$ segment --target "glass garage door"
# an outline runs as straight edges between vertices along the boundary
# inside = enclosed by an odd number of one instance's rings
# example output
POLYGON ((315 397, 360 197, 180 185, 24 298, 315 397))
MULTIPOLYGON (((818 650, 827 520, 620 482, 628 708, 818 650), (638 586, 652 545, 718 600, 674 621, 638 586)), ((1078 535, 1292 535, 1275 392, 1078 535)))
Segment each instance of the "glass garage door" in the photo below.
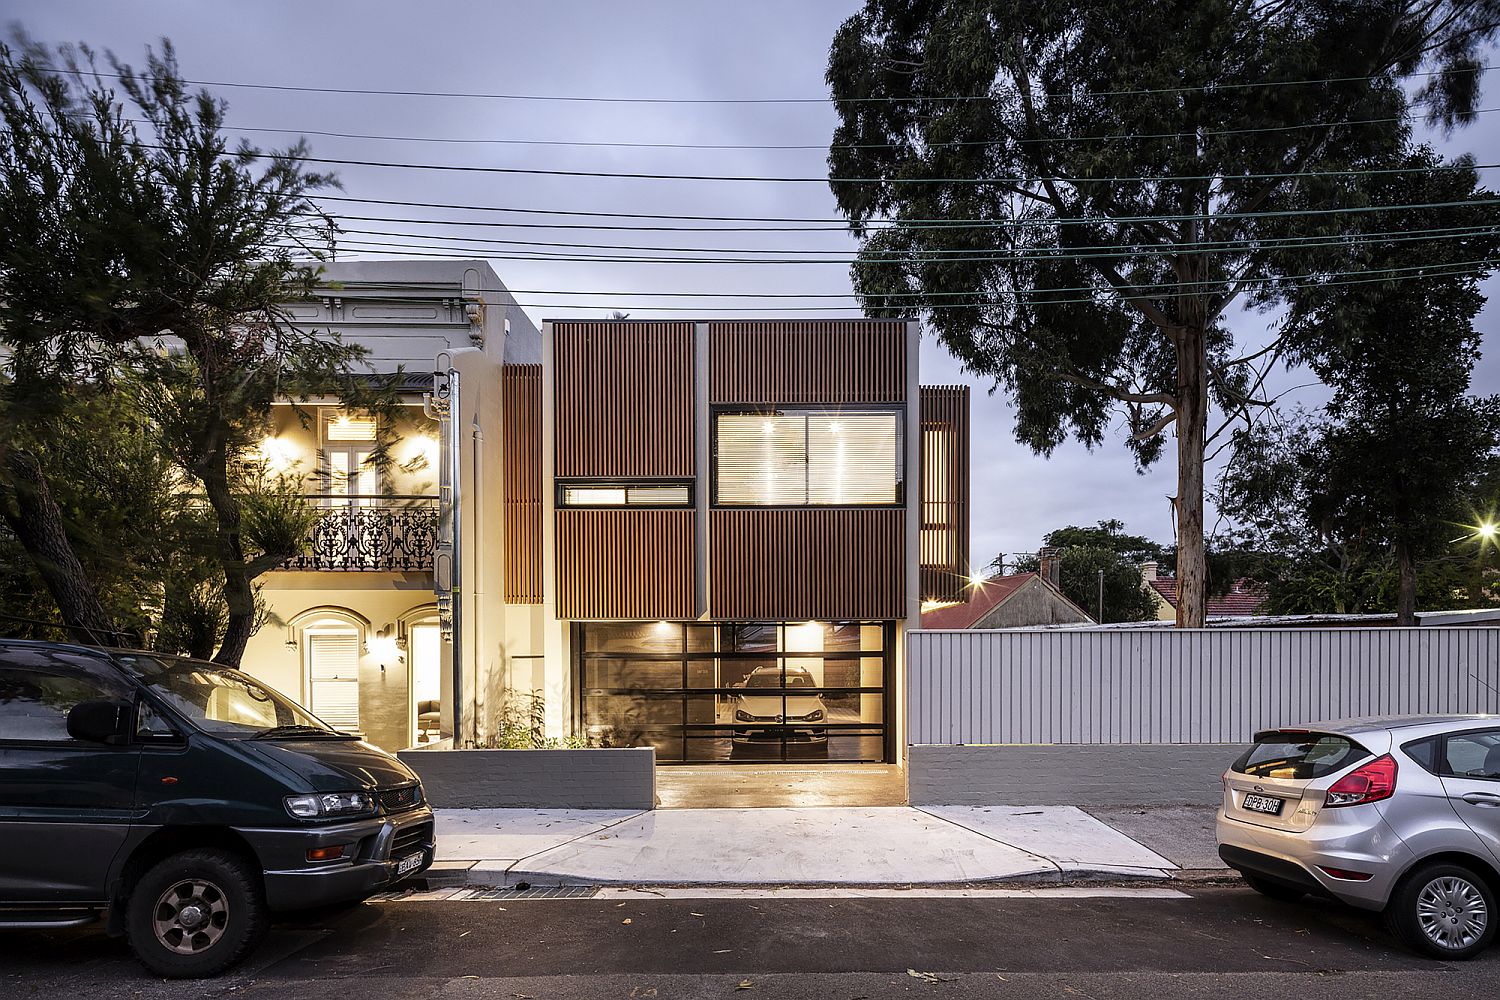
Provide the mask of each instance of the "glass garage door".
POLYGON ((578 723, 591 744, 605 746, 654 746, 661 763, 716 763, 782 761, 880 762, 890 759, 887 691, 894 626, 884 622, 711 624, 656 623, 575 623, 573 637, 578 723))

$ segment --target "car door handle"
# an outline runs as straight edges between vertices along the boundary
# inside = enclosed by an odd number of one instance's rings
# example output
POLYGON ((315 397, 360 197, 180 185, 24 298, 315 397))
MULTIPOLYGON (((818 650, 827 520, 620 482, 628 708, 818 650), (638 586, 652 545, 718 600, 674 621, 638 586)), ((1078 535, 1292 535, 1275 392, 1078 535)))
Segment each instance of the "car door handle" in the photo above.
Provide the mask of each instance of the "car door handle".
POLYGON ((1491 793, 1477 792, 1470 792, 1461 796, 1462 800, 1473 805, 1483 806, 1500 807, 1500 795, 1491 793))

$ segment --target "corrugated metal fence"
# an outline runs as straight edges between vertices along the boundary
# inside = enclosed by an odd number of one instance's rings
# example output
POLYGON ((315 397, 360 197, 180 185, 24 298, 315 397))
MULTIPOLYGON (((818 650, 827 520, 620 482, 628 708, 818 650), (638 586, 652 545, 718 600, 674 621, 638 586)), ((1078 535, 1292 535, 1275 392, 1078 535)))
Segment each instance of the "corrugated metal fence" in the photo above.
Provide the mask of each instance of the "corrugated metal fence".
POLYGON ((907 639, 908 737, 909 744, 1110 743, 1244 743, 1259 729, 1313 720, 1402 713, 1500 712, 1500 629, 1486 627, 1432 628, 1319 629, 972 631, 911 631, 907 639))

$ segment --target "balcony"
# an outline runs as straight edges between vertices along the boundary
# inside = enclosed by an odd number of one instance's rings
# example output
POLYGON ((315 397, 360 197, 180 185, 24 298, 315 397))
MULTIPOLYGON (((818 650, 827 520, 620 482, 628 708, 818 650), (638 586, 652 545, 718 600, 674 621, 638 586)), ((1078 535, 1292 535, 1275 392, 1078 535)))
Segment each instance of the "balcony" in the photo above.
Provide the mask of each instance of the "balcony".
POLYGON ((280 569, 298 571, 432 572, 438 529, 438 498, 430 495, 328 496, 306 496, 310 505, 319 508, 319 517, 311 532, 305 552, 284 563, 280 569))

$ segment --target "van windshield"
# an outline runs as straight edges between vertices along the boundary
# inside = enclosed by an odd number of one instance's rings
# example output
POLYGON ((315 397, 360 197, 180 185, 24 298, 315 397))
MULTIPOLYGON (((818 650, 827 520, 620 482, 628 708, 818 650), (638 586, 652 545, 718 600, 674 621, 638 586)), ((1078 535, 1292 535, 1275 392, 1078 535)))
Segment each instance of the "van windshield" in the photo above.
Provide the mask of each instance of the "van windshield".
POLYGON ((201 729, 216 735, 235 737, 340 737, 344 736, 290 700, 239 671, 202 661, 133 654, 117 654, 116 659, 154 694, 201 729))

